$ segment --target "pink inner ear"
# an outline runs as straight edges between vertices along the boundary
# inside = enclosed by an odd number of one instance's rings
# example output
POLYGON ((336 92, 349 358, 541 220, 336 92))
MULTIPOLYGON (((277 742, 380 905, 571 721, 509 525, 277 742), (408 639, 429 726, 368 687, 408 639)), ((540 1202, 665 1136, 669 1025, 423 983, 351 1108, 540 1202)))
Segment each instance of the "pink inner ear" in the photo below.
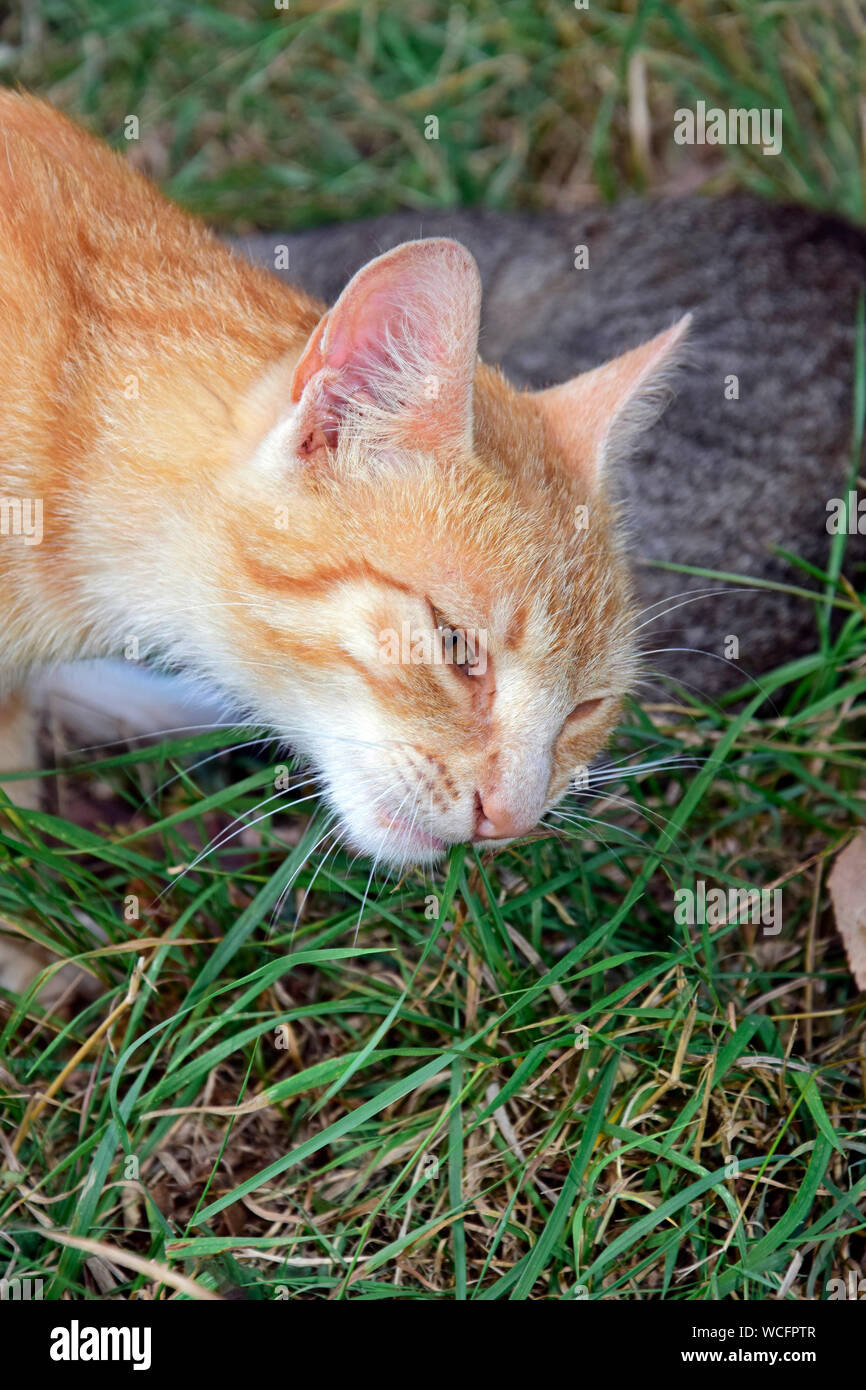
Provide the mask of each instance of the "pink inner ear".
POLYGON ((292 402, 305 401, 304 440, 321 439, 333 448, 346 407, 353 401, 375 401, 393 413, 395 429, 402 424, 415 443, 433 447, 446 438, 471 437, 471 393, 475 364, 480 297, 477 269, 468 253, 455 242, 432 240, 404 244, 363 268, 316 327, 294 371, 291 390, 292 402), (436 391, 419 389, 419 363, 422 376, 435 380, 436 391))
POLYGON ((321 370, 323 363, 321 344, 330 315, 329 311, 323 315, 311 336, 295 368, 290 389, 290 398, 293 403, 297 403, 310 379, 315 373, 321 370))
MULTIPOLYGON (((388 334, 399 328, 401 315, 397 295, 400 276, 392 292, 384 274, 378 278, 386 281, 364 295, 358 293, 354 301, 350 298, 343 312, 335 315, 327 341, 327 364, 340 369, 351 363, 359 377, 366 371, 377 370, 387 362, 386 343, 388 334)), ((412 303, 407 293, 405 298, 412 303)))
MULTIPOLYGON (((582 475, 589 484, 595 483, 602 472, 608 455, 622 436, 627 438, 630 424, 635 425, 635 408, 648 391, 656 387, 675 358, 692 320, 687 315, 669 329, 608 363, 588 371, 562 384, 534 394, 573 471, 582 475)), ((637 421, 638 426, 650 422, 649 418, 637 421)))

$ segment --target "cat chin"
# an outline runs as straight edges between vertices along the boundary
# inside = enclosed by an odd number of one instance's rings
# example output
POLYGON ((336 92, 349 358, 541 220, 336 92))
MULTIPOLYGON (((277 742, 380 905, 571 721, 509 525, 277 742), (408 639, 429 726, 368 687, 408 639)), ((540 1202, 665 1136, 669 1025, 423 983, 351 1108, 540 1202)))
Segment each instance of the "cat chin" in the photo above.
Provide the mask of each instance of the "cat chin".
POLYGON ((341 817, 341 838, 350 850, 367 858, 382 869, 391 868, 400 871, 415 866, 430 866, 439 864, 453 846, 425 832, 409 831, 409 826, 384 832, 381 825, 371 817, 369 824, 361 825, 341 817))
POLYGON ((408 826, 390 831, 384 840, 382 826, 372 818, 369 825, 352 824, 345 816, 341 816, 342 841, 350 850, 369 859, 376 866, 404 871, 412 867, 430 867, 440 865, 457 843, 473 844, 482 853, 496 852, 514 843, 514 837, 498 839, 485 838, 473 841, 445 841, 422 831, 415 831, 410 835, 408 826))

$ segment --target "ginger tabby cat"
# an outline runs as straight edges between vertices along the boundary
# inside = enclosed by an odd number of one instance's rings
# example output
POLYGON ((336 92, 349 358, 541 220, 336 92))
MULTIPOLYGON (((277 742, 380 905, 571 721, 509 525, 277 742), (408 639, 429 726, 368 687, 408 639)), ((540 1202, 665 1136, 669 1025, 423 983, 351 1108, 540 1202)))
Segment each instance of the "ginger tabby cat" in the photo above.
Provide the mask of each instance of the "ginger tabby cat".
POLYGON ((21 771, 35 763, 25 686, 32 672, 54 662, 120 655, 132 635, 144 656, 195 675, 279 735, 309 762, 349 844, 385 863, 433 862, 453 843, 474 840, 495 846, 532 829, 603 745, 636 670, 635 616, 609 472, 675 356, 687 319, 610 363, 547 391, 519 392, 477 356, 481 286, 474 261, 460 244, 442 238, 405 243, 362 268, 330 310, 237 257, 109 150, 36 98, 3 92, 0 96, 0 733, 0 771, 21 771), (411 634, 395 648, 384 634, 411 634))

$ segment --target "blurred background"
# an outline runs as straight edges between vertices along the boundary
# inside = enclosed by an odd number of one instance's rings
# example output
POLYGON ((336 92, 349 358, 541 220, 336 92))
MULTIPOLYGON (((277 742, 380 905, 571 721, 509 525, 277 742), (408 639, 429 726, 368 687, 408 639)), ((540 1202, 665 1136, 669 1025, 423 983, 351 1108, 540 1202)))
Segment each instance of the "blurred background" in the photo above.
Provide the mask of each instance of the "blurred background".
POLYGON ((14 0, 0 23, 0 81, 34 90, 117 146, 180 202, 225 230, 291 229, 404 208, 420 210, 457 204, 562 209, 632 193, 725 192, 740 186, 774 199, 794 199, 862 222, 866 135, 866 10, 861 0, 625 0, 621 3, 565 0, 332 0, 230 0, 201 4, 172 0, 14 0), (725 107, 769 107, 783 110, 784 151, 771 159, 749 146, 678 146, 673 139, 673 111, 700 100, 725 107), (124 140, 124 119, 132 113, 140 120, 140 140, 124 140))

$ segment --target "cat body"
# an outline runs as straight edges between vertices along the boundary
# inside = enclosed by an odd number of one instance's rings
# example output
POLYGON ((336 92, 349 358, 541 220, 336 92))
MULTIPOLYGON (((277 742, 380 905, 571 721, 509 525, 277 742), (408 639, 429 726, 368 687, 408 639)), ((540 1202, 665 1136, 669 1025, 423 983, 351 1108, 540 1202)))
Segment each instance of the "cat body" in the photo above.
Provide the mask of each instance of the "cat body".
POLYGON ((233 254, 114 155, 42 102, 0 92, 0 503, 10 521, 0 540, 0 685, 7 703, 1 770, 25 768, 33 748, 12 730, 28 717, 20 693, 33 673, 58 662, 130 655, 178 668, 273 730, 309 760, 350 844, 384 861, 432 860, 461 839, 497 844, 532 828, 608 736, 636 669, 633 604, 607 471, 642 420, 639 403, 667 369, 686 331, 683 321, 609 364, 542 392, 520 392, 476 358, 481 286, 474 260, 458 242, 441 238, 405 243, 361 268, 331 309, 233 254), (420 659, 389 656, 388 635, 406 627, 419 638, 420 659), (469 642, 454 661, 454 632, 469 642))

